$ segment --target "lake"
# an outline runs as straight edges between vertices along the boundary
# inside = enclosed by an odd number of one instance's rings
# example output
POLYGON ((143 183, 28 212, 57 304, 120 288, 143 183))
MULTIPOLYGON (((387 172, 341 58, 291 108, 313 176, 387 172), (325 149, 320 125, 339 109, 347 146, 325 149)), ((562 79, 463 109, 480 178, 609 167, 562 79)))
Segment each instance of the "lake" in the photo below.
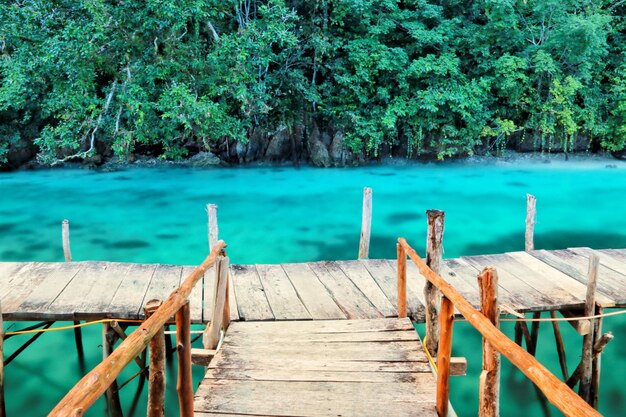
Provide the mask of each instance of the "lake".
MULTIPOLYGON (((536 248, 549 249, 585 246, 596 248, 626 248, 626 163, 617 161, 559 162, 553 159, 551 163, 485 161, 390 165, 337 169, 274 167, 199 169, 160 167, 108 172, 68 169, 0 173, 0 261, 62 261, 61 220, 70 219, 73 259, 165 263, 194 265, 200 263, 208 253, 206 203, 218 204, 220 237, 228 243, 228 253, 233 263, 272 263, 357 258, 363 186, 373 187, 373 216, 370 258, 395 258, 396 237, 403 236, 423 255, 426 235, 425 210, 435 208, 446 211, 445 257, 523 250, 526 192, 537 196, 536 248)), ((80 377, 72 331, 45 334, 6 368, 8 415, 46 415, 80 377)), ((626 392, 621 385, 626 368, 626 319, 620 316, 605 319, 604 329, 613 331, 616 339, 607 347, 603 359, 600 411, 607 416, 621 416, 626 405, 626 392)), ((476 416, 480 360, 480 337, 465 322, 455 324, 453 355, 468 357, 468 376, 452 378, 452 403, 459 416, 476 416)), ((503 359, 502 394, 502 416, 539 416, 543 415, 531 383, 503 359)), ((550 324, 543 324, 536 356, 557 375, 561 375, 550 324)), ((100 326, 83 329, 89 369, 101 360, 100 326)), ((570 373, 575 367, 580 355, 581 339, 567 326, 560 327, 566 338, 570 373)), ((168 415, 176 415, 175 377, 169 377, 168 415)), ((137 383, 133 381, 121 391, 124 408, 130 409, 137 383)), ((27 340, 22 336, 6 340, 6 357, 27 340)), ((101 400, 87 414, 94 416, 106 415, 101 400)), ((145 415, 145 392, 133 415, 145 415)), ((503 330, 512 338, 513 324, 503 323, 503 330)), ((5 323, 5 330, 23 327, 22 323, 5 323)), ((136 372, 132 363, 119 382, 136 372)), ((203 370, 195 369, 194 378, 199 379, 203 370)))

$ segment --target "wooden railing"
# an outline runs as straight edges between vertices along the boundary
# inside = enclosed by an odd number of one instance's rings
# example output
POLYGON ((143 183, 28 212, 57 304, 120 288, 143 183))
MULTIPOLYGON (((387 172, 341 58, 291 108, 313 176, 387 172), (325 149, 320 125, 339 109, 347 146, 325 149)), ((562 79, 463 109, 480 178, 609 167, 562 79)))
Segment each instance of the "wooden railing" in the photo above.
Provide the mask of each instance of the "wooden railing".
MULTIPOLYGON (((205 335, 205 342, 209 342, 212 349, 217 345, 216 336, 218 341, 222 318, 227 323, 228 312, 227 279, 228 258, 223 258, 226 262, 218 262, 224 254, 225 243, 219 240, 213 247, 208 257, 188 276, 180 287, 172 292, 166 301, 155 306, 145 321, 134 331, 105 359, 79 381, 57 405, 50 413, 48 417, 82 416, 97 399, 104 394, 125 367, 142 353, 155 337, 163 337, 163 327, 174 315, 176 322, 177 359, 179 364, 177 387, 181 417, 193 417, 193 388, 191 372, 191 355, 189 297, 194 287, 208 269, 217 263, 217 275, 224 278, 216 280, 216 284, 221 290, 217 289, 215 297, 221 300, 218 305, 222 308, 219 312, 214 310, 213 320, 205 335)), ((149 387, 149 416, 163 416, 162 380, 149 387)), ((155 369, 148 369, 151 374, 156 375, 155 369)), ((157 382, 163 378, 154 378, 157 382)), ((154 379, 150 378, 150 384, 154 379)))
POLYGON ((497 275, 493 268, 485 268, 480 276, 482 312, 476 309, 448 282, 426 264, 404 238, 399 238, 397 247, 398 257, 398 316, 406 318, 406 260, 407 256, 414 262, 422 276, 442 293, 439 317, 440 332, 437 352, 437 411, 440 417, 447 417, 449 396, 449 368, 451 351, 452 331, 454 319, 454 307, 483 337, 483 370, 480 380, 480 393, 479 416, 498 416, 498 390, 499 378, 497 377, 499 356, 500 353, 522 372, 541 390, 548 400, 567 416, 580 417, 599 416, 601 415, 532 356, 499 330, 497 323, 498 310, 496 301, 497 275))

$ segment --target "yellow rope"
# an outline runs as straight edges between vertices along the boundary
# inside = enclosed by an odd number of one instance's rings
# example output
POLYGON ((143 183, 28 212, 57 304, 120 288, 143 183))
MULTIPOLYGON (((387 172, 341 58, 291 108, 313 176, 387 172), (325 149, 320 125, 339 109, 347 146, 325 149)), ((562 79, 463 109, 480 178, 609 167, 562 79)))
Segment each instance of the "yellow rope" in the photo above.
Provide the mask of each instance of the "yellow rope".
POLYGON ((424 339, 423 346, 430 363, 433 368, 435 372, 435 374, 438 374, 438 369, 434 359, 430 353, 427 347, 427 339, 428 341, 427 335, 424 339))
POLYGON ((605 313, 589 316, 566 318, 565 317, 559 318, 560 317, 552 318, 501 318, 500 321, 519 322, 523 321, 534 322, 539 322, 570 321, 577 321, 594 319, 599 318, 619 315, 626 314, 626 310, 621 310, 619 311, 605 313))
POLYGON ((37 333, 43 333, 48 332, 68 330, 81 327, 103 323, 114 322, 112 321, 127 323, 143 323, 143 320, 112 319, 103 319, 99 320, 82 323, 77 324, 45 329, 36 329, 19 331, 7 332, 3 334, 8 335, 17 335, 37 333))

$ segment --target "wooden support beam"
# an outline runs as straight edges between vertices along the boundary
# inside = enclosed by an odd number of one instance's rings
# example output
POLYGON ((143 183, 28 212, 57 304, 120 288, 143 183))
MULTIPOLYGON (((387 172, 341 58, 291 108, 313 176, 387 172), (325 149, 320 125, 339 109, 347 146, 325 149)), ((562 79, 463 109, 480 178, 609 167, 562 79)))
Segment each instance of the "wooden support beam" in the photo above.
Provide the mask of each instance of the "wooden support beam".
POLYGON ((194 396, 193 389, 191 363, 191 346, 190 329, 191 323, 189 301, 180 308, 176 315, 176 320, 177 332, 176 336, 178 365, 177 388, 179 403, 180 417, 194 417, 193 396, 194 396))
MULTIPOLYGON (((69 220, 66 219, 62 221, 62 244, 64 255, 65 262, 72 262, 71 248, 70 243, 70 229, 69 220)), ((74 336, 81 373, 84 373, 85 369, 85 365, 84 352, 82 338, 82 330, 80 327, 76 327, 72 330, 74 331, 74 336)), ((74 325, 80 324, 80 321, 74 321, 74 325)))
POLYGON ((211 251, 218 241, 218 236, 219 232, 218 225, 217 213, 218 207, 216 204, 207 204, 208 226, 208 235, 209 251, 211 251))
POLYGON ((553 309, 550 313, 552 319, 553 319, 552 323, 556 346, 560 365, 564 381, 568 381, 569 375, 567 367, 566 356, 563 339, 560 331, 559 322, 555 320, 557 318, 556 313, 553 309))
POLYGON ((372 208, 372 188, 368 187, 364 187, 363 194, 362 221, 359 249, 358 255, 358 259, 368 259, 369 255, 369 251, 371 230, 372 208))
POLYGON ((50 417, 81 416, 102 394, 110 382, 117 377, 124 367, 144 350, 150 341, 170 318, 174 315, 187 300, 197 282, 201 280, 205 272, 214 264, 218 254, 222 253, 225 246, 224 241, 219 241, 212 250, 210 255, 188 276, 180 287, 172 292, 168 298, 158 310, 123 341, 108 359, 100 363, 74 386, 49 414, 50 417))
POLYGON ((465 376, 467 371, 467 359, 464 357, 450 357, 450 376, 465 376))
MULTIPOLYGON (((426 265, 434 272, 438 274, 440 270, 442 262, 445 212, 438 210, 427 210, 427 231, 426 254, 426 265)), ((424 289, 425 300, 426 342, 426 346, 432 356, 437 356, 437 351, 439 343, 439 331, 438 308, 441 298, 441 293, 431 282, 427 280, 424 289)))
MULTIPOLYGON (((589 334, 585 335, 583 339, 583 345, 581 363, 581 377, 579 387, 579 394, 587 403, 592 404, 591 388, 592 370, 592 363, 594 336, 594 326, 591 326, 589 334)), ((585 317, 595 315, 595 296, 597 283, 599 264, 599 258, 597 254, 592 254, 589 259, 588 280, 587 289, 584 312, 585 317)))
POLYGON ((4 356, 3 351, 4 331, 3 326, 2 307, 0 303, 0 417, 6 417, 6 411, 4 389, 4 356))
MULTIPOLYGON (((126 340, 127 336, 122 328, 117 321, 113 321, 109 323, 111 327, 116 333, 121 340, 126 340)), ((145 371, 145 358, 141 359, 140 357, 136 357, 134 360, 138 366, 139 366, 140 370, 145 371)))
POLYGON ((527 194, 526 224, 525 233, 525 251, 529 252, 534 250, 534 230, 536 218, 536 197, 530 194, 527 194))
MULTIPOLYGON (((600 386, 601 364, 601 354, 604 347, 603 345, 596 355, 595 348, 596 344, 599 344, 604 336, 601 337, 602 332, 603 318, 601 317, 594 320, 593 340, 594 350, 592 360, 592 374, 590 391, 591 403, 592 407, 598 409, 599 394, 600 386)), ((595 311, 596 315, 603 313, 603 308, 597 305, 595 311)), ((603 344, 606 345, 608 341, 603 344)))
POLYGON ((436 407, 439 417, 447 417, 449 404, 449 389, 450 363, 452 343, 452 335, 454 320, 454 305, 447 297, 441 297, 441 309, 439 317, 440 322, 441 334, 437 358, 437 388, 436 407))
MULTIPOLYGON (((591 320, 570 320, 572 321, 567 321, 576 331, 579 335, 584 336, 590 334, 591 326, 591 320)), ((566 318, 576 318, 584 316, 584 310, 573 310, 560 310, 561 315, 566 318)))
MULTIPOLYGON (((113 379, 107 388, 106 392, 107 406, 110 417, 123 417, 123 413, 119 396, 119 390, 117 380, 113 379)), ((106 360, 110 356, 113 351, 116 336, 109 323, 104 323, 102 329, 103 360, 106 360)))
POLYGON ((397 283, 398 287, 398 318, 407 318, 407 298, 406 275, 406 265, 407 259, 406 254, 403 247, 399 244, 397 244, 397 275, 398 279, 397 283))
POLYGON ((220 332, 222 329, 226 299, 229 262, 229 257, 219 257, 217 261, 215 271, 216 277, 215 281, 216 289, 214 293, 215 295, 214 307, 211 324, 206 327, 203 337, 203 345, 205 349, 215 349, 219 343, 220 337, 220 332))
MULTIPOLYGON (((163 325, 149 342, 149 367, 148 390, 148 396, 147 417, 164 417, 165 387, 166 382, 165 377, 166 351, 164 330, 163 325)), ((159 308, 162 304, 162 300, 150 300, 146 303, 145 310, 146 318, 150 318, 159 308)))
MULTIPOLYGON (((531 325, 530 339, 530 343, 527 347, 527 351, 532 355, 535 356, 536 352, 536 348, 538 340, 539 331, 540 325, 540 321, 533 321, 531 325)), ((535 320, 539 319, 541 316, 541 312, 533 312, 532 318, 535 320)))
POLYGON ((215 355, 216 355, 217 351, 215 350, 204 349, 192 348, 191 351, 191 360, 194 365, 203 366, 208 366, 215 355))
MULTIPOLYGON (((479 417, 499 417, 500 370, 501 364, 500 354, 483 336, 482 345, 482 371, 480 376, 479 397, 479 417)), ((478 283, 480 292, 481 308, 482 314, 497 328, 499 328, 499 317, 500 313, 498 303, 498 276, 495 268, 487 267, 481 273, 478 277, 478 283)))
POLYGON ((586 403, 531 355, 526 352, 498 329, 485 317, 478 311, 450 284, 438 274, 432 271, 410 246, 403 237, 399 241, 422 275, 430 282, 439 288, 444 296, 451 300, 456 308, 471 325, 475 328, 503 355, 541 389, 549 401, 565 414, 571 417, 601 417, 599 413, 586 403))
MULTIPOLYGON (((614 337, 612 333, 608 332, 598 339, 593 348, 593 352, 594 358, 600 355, 603 351, 606 346, 614 337)), ((571 389, 580 381, 582 366, 580 362, 575 370, 568 379, 566 383, 571 389)))

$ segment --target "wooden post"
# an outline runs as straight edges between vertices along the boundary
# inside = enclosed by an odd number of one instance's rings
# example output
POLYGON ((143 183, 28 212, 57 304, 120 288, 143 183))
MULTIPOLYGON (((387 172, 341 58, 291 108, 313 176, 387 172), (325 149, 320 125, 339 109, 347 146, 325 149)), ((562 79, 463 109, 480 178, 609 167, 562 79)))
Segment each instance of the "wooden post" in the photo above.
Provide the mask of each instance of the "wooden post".
POLYGON ((4 332, 3 327, 2 308, 0 303, 0 417, 6 417, 6 412, 4 390, 4 365, 3 346, 4 332))
MULTIPOLYGON (((444 228, 445 212, 438 210, 427 210, 427 229, 426 256, 426 264, 434 273, 439 274, 442 261, 443 245, 442 247, 444 228)), ((437 356, 437 351, 439 343, 438 305, 440 305, 441 295, 437 288, 433 284, 427 280, 424 289, 426 305, 426 347, 432 356, 437 356)))
MULTIPOLYGON (((592 402, 591 393, 592 362, 594 335, 594 326, 592 325, 589 333, 583 337, 583 345, 581 363, 581 375, 579 389, 579 396, 589 404, 592 402)), ((589 260, 588 279, 586 296, 584 312, 584 316, 592 316, 595 312, 595 296, 598 273, 599 265, 599 258, 596 254, 592 254, 589 260)))
POLYGON ((62 243, 65 261, 70 263, 72 260, 70 245, 70 240, 69 221, 66 219, 62 221, 62 243))
MULTIPOLYGON (((482 344, 482 371, 480 377, 479 400, 479 417, 499 417, 499 409, 500 373, 501 360, 499 352, 483 337, 482 344)), ((478 277, 478 282, 480 291, 481 307, 481 313, 497 328, 499 328, 499 317, 500 313, 497 299, 498 295, 498 276, 495 268, 487 267, 481 273, 478 277)))
MULTIPOLYGON (((531 325, 530 343, 527 347, 528 352, 535 357, 536 352, 536 348, 539 334, 540 321, 533 321, 531 325)), ((541 312, 533 312, 532 318, 535 320, 541 318, 541 312)))
POLYGON ((229 270, 227 270, 226 277, 225 300, 223 312, 222 325, 224 332, 226 332, 230 325, 230 302, 229 295, 230 277, 229 270))
MULTIPOLYGON (((64 255, 65 262, 72 262, 72 258, 70 244, 70 236, 69 221, 66 219, 62 221, 62 243, 64 255)), ((80 327, 76 327, 72 330, 74 331, 74 336, 81 373, 85 373, 85 365, 84 352, 82 338, 82 330, 80 327)), ((75 326, 76 325, 80 324, 80 321, 74 321, 75 326)))
POLYGON ((177 387, 179 401, 180 417, 194 417, 193 398, 193 392, 192 373, 190 328, 191 324, 189 303, 187 301, 176 314, 178 370, 177 387))
POLYGON ((527 194, 526 226, 525 233, 525 252, 534 251, 534 230, 536 218, 536 197, 530 194, 527 194))
MULTIPOLYGON (((569 377, 569 373, 567 368, 566 355, 563 339, 561 334, 559 325, 557 321, 552 321, 553 331, 554 333, 559 360, 560 365, 563 376, 563 380, 566 382, 569 377)), ((553 320, 557 318, 556 313, 553 309, 550 313, 551 317, 553 320)))
POLYGON ((441 336, 438 349, 437 362, 437 386, 436 409, 439 417, 447 417, 448 411, 449 395, 450 362, 452 343, 452 335, 454 320, 454 305, 447 297, 441 297, 441 311, 439 316, 441 332, 441 336))
POLYGON ((398 318, 407 318, 407 300, 406 277, 406 264, 407 260, 406 253, 403 247, 399 244, 397 244, 397 258, 398 290, 398 318))
MULTIPOLYGON (((121 406, 118 389, 117 381, 114 379, 107 389, 106 393, 108 410, 111 417, 123 417, 123 412, 121 406)), ((105 360, 111 355, 116 336, 109 323, 104 323, 103 326, 102 342, 103 346, 103 360, 105 360)))
MULTIPOLYGON (((148 396, 147 417, 164 417, 165 385, 165 360, 166 356, 165 337, 162 325, 153 338, 149 341, 149 368, 148 391, 148 396)), ((162 303, 161 300, 149 300, 144 308, 147 319, 158 310, 162 303)))
POLYGON ((218 206, 214 204, 207 204, 208 224, 208 230, 209 252, 213 248, 218 241, 218 227, 217 212, 218 206))
POLYGON ((362 221, 359 249, 358 255, 358 259, 367 259, 369 256, 369 250, 371 230, 372 208, 372 189, 369 187, 364 187, 363 194, 362 221))
POLYGON ((220 339, 220 330, 222 329, 225 301, 226 303, 226 291, 228 274, 229 258, 219 256, 215 266, 216 277, 216 285, 213 314, 211 323, 205 330, 203 337, 203 345, 205 349, 216 349, 220 339))
MULTIPOLYGON (((591 405, 596 409, 598 409, 599 392, 601 368, 601 357, 602 349, 599 349, 598 353, 593 355, 592 364, 591 395, 590 393, 591 401, 591 405)), ((595 319, 594 334, 594 352, 595 350, 595 346, 600 343, 602 332, 603 320, 601 316, 600 318, 595 319)), ((603 313, 603 308, 599 306, 596 306, 595 313, 597 315, 603 313)))

